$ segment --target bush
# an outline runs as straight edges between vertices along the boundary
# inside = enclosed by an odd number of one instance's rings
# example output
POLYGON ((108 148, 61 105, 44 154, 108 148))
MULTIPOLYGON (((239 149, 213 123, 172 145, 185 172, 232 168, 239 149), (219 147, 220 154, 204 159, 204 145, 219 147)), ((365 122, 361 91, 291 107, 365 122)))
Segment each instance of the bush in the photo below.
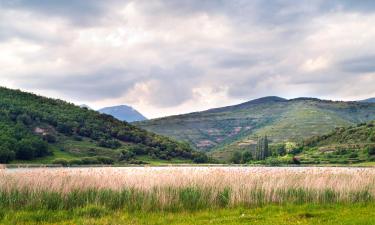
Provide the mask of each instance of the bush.
POLYGON ((59 158, 54 160, 53 159, 52 164, 56 164, 60 165, 65 166, 69 165, 69 162, 65 159, 61 159, 59 158))
POLYGON ((369 146, 368 148, 367 146, 367 151, 368 155, 373 156, 371 155, 375 155, 375 146, 369 146))
POLYGON ((231 162, 235 164, 240 164, 242 160, 242 154, 239 152, 237 151, 233 153, 230 161, 231 162))
POLYGON ((73 140, 78 141, 82 141, 83 140, 81 136, 77 135, 74 135, 73 138, 73 140))
POLYGON ((121 145, 122 144, 118 141, 114 139, 101 139, 98 144, 101 147, 110 148, 115 149, 120 147, 121 145))
POLYGON ((16 155, 17 159, 28 160, 32 159, 35 157, 46 155, 47 154, 44 154, 47 149, 47 147, 44 143, 39 140, 35 138, 25 138, 23 139, 17 143, 16 149, 16 155))
POLYGON ((246 163, 250 162, 253 158, 253 157, 250 151, 244 151, 242 154, 242 163, 246 163))
POLYGON ((97 156, 99 157, 96 157, 99 162, 103 164, 113 164, 114 162, 114 160, 108 157, 101 156, 97 156))
POLYGON ((58 140, 57 139, 54 135, 50 134, 46 134, 43 136, 43 140, 48 142, 49 143, 54 143, 58 140))
POLYGON ((134 158, 135 156, 136 155, 132 152, 127 150, 122 150, 124 151, 121 151, 119 159, 121 160, 119 161, 128 161, 134 158))
POLYGON ((8 163, 13 160, 15 159, 15 152, 1 146, 0 147, 0 163, 8 163))
POLYGON ((193 159, 193 162, 196 163, 207 163, 209 160, 208 156, 206 154, 202 153, 200 154, 193 159))
POLYGON ((349 158, 357 158, 358 157, 358 153, 356 152, 352 152, 349 156, 349 158))
POLYGON ((83 157, 82 159, 81 157, 82 164, 89 165, 95 164, 99 164, 99 162, 97 158, 93 157, 83 157))
POLYGON ((73 160, 69 160, 68 164, 69 162, 69 165, 79 165, 83 164, 82 161, 83 160, 77 159, 71 159, 73 160))

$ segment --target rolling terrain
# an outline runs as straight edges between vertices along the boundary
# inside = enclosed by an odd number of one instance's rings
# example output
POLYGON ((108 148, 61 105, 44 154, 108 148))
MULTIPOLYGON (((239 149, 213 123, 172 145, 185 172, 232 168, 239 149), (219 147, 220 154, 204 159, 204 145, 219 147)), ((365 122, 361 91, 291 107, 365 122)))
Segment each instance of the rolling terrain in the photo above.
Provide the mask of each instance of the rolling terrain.
POLYGON ((289 100, 278 97, 265 97, 237 105, 197 112, 134 123, 136 125, 147 130, 188 142, 201 151, 207 151, 216 158, 228 158, 234 151, 247 149, 254 145, 259 136, 267 135, 271 144, 289 141, 300 142, 306 138, 329 133, 335 128, 349 126, 359 123, 375 119, 375 104, 363 102, 350 102, 322 100, 313 98, 298 98, 289 100))
POLYGON ((342 164, 366 162, 375 162, 375 121, 369 121, 369 122, 343 128, 337 128, 333 131, 325 135, 312 137, 304 141, 302 147, 302 152, 298 156, 302 162, 314 163, 337 163, 342 164))
POLYGON ((120 121, 109 115, 101 114, 95 111, 77 106, 61 100, 47 98, 24 92, 0 87, 0 163, 7 163, 11 162, 22 163, 36 162, 41 163, 72 164, 81 164, 142 163, 146 161, 156 161, 179 160, 185 162, 190 161, 197 157, 202 160, 202 154, 193 151, 187 144, 178 142, 166 137, 151 133, 126 122, 120 121))

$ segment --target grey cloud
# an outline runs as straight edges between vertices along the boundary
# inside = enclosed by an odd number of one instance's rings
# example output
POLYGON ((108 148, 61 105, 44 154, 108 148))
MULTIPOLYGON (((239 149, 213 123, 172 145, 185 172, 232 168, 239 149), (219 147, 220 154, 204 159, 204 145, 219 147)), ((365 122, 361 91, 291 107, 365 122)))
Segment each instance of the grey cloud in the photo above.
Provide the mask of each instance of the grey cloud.
POLYGON ((363 56, 344 60, 339 63, 338 66, 340 69, 346 72, 355 73, 370 73, 375 72, 375 55, 371 55, 369 56, 363 56))
POLYGON ((200 78, 202 74, 202 71, 189 65, 189 63, 184 64, 179 64, 170 69, 164 69, 157 67, 151 69, 148 76, 149 80, 157 80, 157 85, 150 87, 153 90, 150 90, 151 94, 152 95, 146 96, 148 102, 159 107, 168 107, 177 106, 191 99, 193 95, 192 89, 200 82, 200 78))
POLYGON ((67 96, 71 96, 73 99, 80 100, 98 100, 108 98, 116 98, 121 96, 140 78, 128 71, 119 69, 114 69, 104 69, 90 73, 80 74, 56 74, 44 75, 22 76, 18 77, 18 83, 20 87, 29 89, 40 90, 53 90, 62 93, 67 96))
POLYGON ((113 7, 113 4, 121 3, 125 3, 128 1, 112 0, 62 0, 64 1, 58 0, 1 0, 0 7, 6 9, 15 9, 28 10, 50 16, 55 17, 60 17, 65 18, 77 25, 95 25, 101 17, 104 14, 110 10, 110 6, 113 7))
MULTIPOLYGON (((127 20, 126 15, 115 15, 116 7, 128 3, 117 0, 56 1, 38 0, 0 0, 3 10, 13 9, 26 11, 41 16, 40 20, 51 17, 61 17, 70 21, 64 31, 79 35, 88 25, 98 29, 92 29, 94 42, 87 35, 77 41, 75 36, 60 40, 58 32, 49 35, 41 32, 20 29, 8 25, 10 21, 0 22, 0 42, 4 42, 13 37, 20 37, 38 42, 42 49, 36 53, 25 54, 19 59, 25 61, 24 65, 41 72, 31 76, 18 76, 8 75, 17 87, 38 90, 51 90, 61 93, 68 98, 89 101, 124 98, 139 84, 150 84, 150 90, 133 94, 132 102, 137 105, 141 100, 156 108, 176 107, 189 101, 198 101, 193 88, 202 87, 211 90, 220 90, 218 95, 227 91, 226 96, 235 99, 249 99, 266 95, 278 95, 285 96, 284 93, 299 93, 318 97, 330 91, 340 94, 342 84, 354 78, 358 73, 375 72, 375 55, 341 60, 354 51, 350 45, 343 54, 335 49, 329 49, 334 61, 340 61, 335 65, 329 65, 323 71, 307 72, 299 69, 304 62, 325 53, 319 49, 320 45, 309 47, 306 41, 318 28, 312 26, 311 22, 318 17, 329 25, 329 14, 346 12, 371 13, 375 7, 373 1, 325 0, 302 1, 288 0, 158 0, 151 1, 145 0, 134 1, 134 17, 130 18, 129 22, 119 23, 127 20), (200 35, 199 24, 195 24, 194 18, 201 19, 203 14, 203 22, 212 20, 212 25, 222 26, 224 31, 211 39, 210 32, 200 35), (49 73, 50 68, 61 68, 61 73, 49 73), (62 58, 62 67, 50 65, 62 58), (174 29, 180 25, 195 26, 184 29, 174 29), (87 68, 85 73, 75 73, 70 70, 81 70, 87 68), (116 46, 112 46, 109 38, 114 38, 116 46), (109 18, 105 23, 101 23, 101 18, 109 18), (128 38, 133 39, 128 43, 122 40, 128 38), (27 57, 36 57, 31 63, 27 57), (112 32, 112 27, 115 32, 118 27, 119 33, 112 32), (49 69, 44 70, 44 62, 49 69), (78 60, 85 56, 87 60, 78 60), (87 38, 89 45, 84 44, 87 38), (72 57, 77 57, 76 63, 72 57)), ((362 94, 372 90, 368 87, 360 90, 362 94)), ((218 30, 212 27, 213 34, 218 30)))

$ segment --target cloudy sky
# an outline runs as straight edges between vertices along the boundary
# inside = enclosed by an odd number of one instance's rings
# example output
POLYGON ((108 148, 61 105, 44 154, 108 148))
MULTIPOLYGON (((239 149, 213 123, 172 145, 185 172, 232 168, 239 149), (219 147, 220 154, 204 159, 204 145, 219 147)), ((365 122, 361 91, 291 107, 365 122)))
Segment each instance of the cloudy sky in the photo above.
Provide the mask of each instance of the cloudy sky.
POLYGON ((0 0, 0 85, 24 90, 81 104, 85 103, 96 109, 107 105, 129 104, 151 118, 200 110, 237 103, 264 96, 276 95, 288 98, 306 96, 333 99, 351 100, 375 97, 375 1, 371 0, 214 0, 140 0, 134 1, 104 0, 0 0))

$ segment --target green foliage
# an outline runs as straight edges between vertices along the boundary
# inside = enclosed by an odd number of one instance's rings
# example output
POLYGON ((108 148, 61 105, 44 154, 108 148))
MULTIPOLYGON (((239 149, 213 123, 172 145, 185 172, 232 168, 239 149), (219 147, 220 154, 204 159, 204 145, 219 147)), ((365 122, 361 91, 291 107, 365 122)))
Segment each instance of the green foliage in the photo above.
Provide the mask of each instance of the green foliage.
POLYGON ((135 153, 131 151, 127 150, 123 150, 120 155, 120 161, 129 161, 133 159, 134 159, 135 155, 135 153))
POLYGON ((357 125, 344 128, 338 128, 328 134, 320 136, 316 136, 308 139, 303 142, 303 146, 299 149, 303 149, 303 151, 298 153, 301 160, 301 163, 321 163, 344 164, 348 164, 359 163, 369 161, 373 161, 373 156, 375 153, 375 142, 370 138, 375 132, 375 126, 374 128, 375 121, 371 121, 366 123, 362 123, 357 125))
MULTIPOLYGON (((72 104, 59 100, 46 98, 12 89, 0 88, 0 162, 9 162, 14 159, 21 160, 32 160, 36 158, 48 156, 51 152, 51 146, 57 146, 64 149, 81 155, 94 156, 90 151, 85 152, 80 148, 73 148, 66 146, 67 141, 71 140, 88 142, 87 140, 99 147, 108 150, 101 150, 107 152, 104 156, 109 156, 114 160, 118 160, 118 154, 115 149, 127 149, 137 155, 151 155, 156 158, 161 159, 183 158, 193 160, 195 156, 193 151, 188 144, 177 142, 169 138, 158 135, 144 130, 125 122, 120 121, 108 115, 98 113, 92 110, 83 109, 72 104)), ((97 164, 103 162, 96 160, 97 164)))
POLYGON ((3 146, 0 146, 0 163, 9 163, 11 161, 15 159, 15 152, 10 150, 10 149, 3 146))
POLYGON ((66 166, 70 164, 70 162, 69 162, 65 159, 58 159, 60 158, 56 159, 52 162, 54 164, 66 166))
POLYGON ((240 164, 242 160, 242 154, 240 152, 236 151, 237 152, 233 152, 230 162, 234 163, 235 164, 240 164))
POLYGON ((267 158, 270 154, 268 146, 268 141, 267 136, 265 136, 260 138, 259 137, 255 152, 254 157, 255 160, 263 160, 267 158))
POLYGON ((203 153, 199 153, 199 155, 195 156, 193 162, 196 163, 208 163, 209 161, 209 159, 207 155, 203 153))
POLYGON ((251 152, 249 151, 244 151, 242 154, 242 163, 247 163, 251 161, 252 159, 253 161, 253 156, 251 152))
POLYGON ((113 164, 114 162, 114 160, 109 157, 99 156, 97 157, 96 157, 99 162, 103 164, 113 164))
POLYGON ((371 156, 375 155, 375 145, 371 146, 368 146, 366 149, 367 153, 371 156))

